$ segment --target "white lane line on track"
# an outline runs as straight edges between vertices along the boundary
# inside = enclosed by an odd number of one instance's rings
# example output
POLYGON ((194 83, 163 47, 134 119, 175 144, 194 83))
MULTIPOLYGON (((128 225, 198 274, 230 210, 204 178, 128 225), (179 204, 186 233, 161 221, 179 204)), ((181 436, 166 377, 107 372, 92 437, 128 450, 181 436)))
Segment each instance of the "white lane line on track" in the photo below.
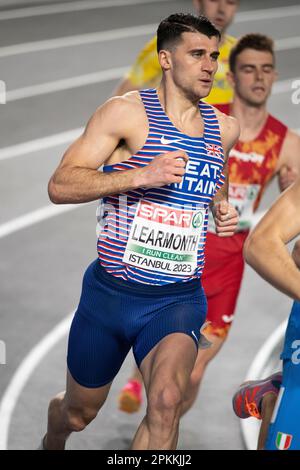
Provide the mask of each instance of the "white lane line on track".
POLYGON ((28 354, 18 367, 8 385, 2 397, 0 404, 0 450, 7 450, 10 423, 16 405, 23 390, 32 374, 44 358, 53 347, 67 334, 74 312, 72 312, 49 332, 28 354))
POLYGON ((9 91, 6 92, 6 103, 30 97, 42 95, 65 90, 73 89, 78 87, 101 83, 112 80, 119 79, 124 76, 129 69, 127 65, 126 67, 121 67, 109 69, 73 77, 40 84, 21 88, 9 91))
POLYGON ((7 57, 15 55, 33 52, 37 52, 67 47, 72 47, 82 45, 122 39, 129 37, 135 37, 147 34, 153 34, 157 28, 157 23, 149 24, 109 30, 78 35, 69 36, 46 40, 17 44, 0 48, 0 57, 7 57))
POLYGON ((84 128, 77 128, 71 130, 44 137, 21 143, 16 145, 10 146, 0 149, 0 161, 32 153, 51 148, 58 146, 67 144, 72 142, 80 136, 84 130, 84 128))
POLYGON ((279 7, 269 8, 265 9, 261 9, 250 11, 241 12, 237 14, 235 18, 234 23, 241 23, 251 21, 263 21, 271 19, 283 18, 296 16, 300 15, 300 6, 296 5, 295 6, 279 7))
MULTIPOLYGON (((103 1, 95 0, 85 0, 84 2, 80 1, 50 5, 30 7, 14 9, 0 12, 0 20, 6 20, 29 17, 49 15, 54 14, 88 10, 92 9, 107 8, 122 6, 138 5, 142 3, 153 3, 165 1, 166 2, 171 0, 107 0, 103 1)), ((240 23, 250 21, 256 21, 296 16, 300 14, 300 6, 288 6, 286 7, 279 7, 241 12, 236 15, 235 19, 235 23, 240 23)))
POLYGON ((273 85, 272 94, 271 96, 275 95, 282 94, 290 92, 292 95, 293 89, 292 84, 300 78, 296 77, 295 78, 283 80, 277 82, 273 85))
POLYGON ((275 47, 275 49, 278 53, 278 51, 284 51, 292 49, 299 48, 300 46, 300 36, 296 36, 294 37, 290 37, 286 38, 278 39, 274 41, 275 47))
MULTIPOLYGON (((36 41, 0 47, 0 58, 21 54, 44 51, 49 50, 68 47, 72 47, 82 45, 122 39, 128 37, 135 37, 147 34, 154 34, 157 28, 157 23, 129 27, 90 33, 63 37, 39 41, 36 41)), ((288 49, 300 47, 300 36, 280 39, 275 40, 275 49, 279 51, 283 51, 288 49)))
POLYGON ((106 0, 102 1, 96 0, 85 0, 84 2, 82 0, 78 1, 50 5, 27 7, 4 11, 0 11, 0 20, 7 20, 40 16, 73 12, 107 8, 114 8, 120 6, 131 6, 150 3, 167 2, 171 0, 106 0))
MULTIPOLYGON (((256 380, 264 378, 265 369, 271 356, 279 342, 283 340, 288 321, 287 319, 282 322, 268 338, 257 353, 246 375, 245 381, 250 380, 256 380)), ((260 424, 257 419, 253 418, 241 419, 240 423, 244 442, 248 450, 256 450, 257 445, 257 441, 260 424)))
POLYGON ((43 221, 55 216, 65 213, 83 206, 84 204, 77 205, 77 204, 56 205, 52 205, 48 205, 13 219, 7 222, 0 225, 0 239, 5 237, 15 232, 19 231, 35 224, 43 221))

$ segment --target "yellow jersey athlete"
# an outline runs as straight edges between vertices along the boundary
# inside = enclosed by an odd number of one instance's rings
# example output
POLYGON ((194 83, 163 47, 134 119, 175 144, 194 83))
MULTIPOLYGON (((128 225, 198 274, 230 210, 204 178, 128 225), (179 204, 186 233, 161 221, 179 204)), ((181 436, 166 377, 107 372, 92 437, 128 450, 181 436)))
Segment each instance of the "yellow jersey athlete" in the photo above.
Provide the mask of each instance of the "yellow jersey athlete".
MULTIPOLYGON (((218 59, 218 69, 216 73, 212 90, 205 101, 212 104, 219 103, 227 103, 232 101, 233 94, 232 89, 226 79, 226 75, 228 71, 228 60, 231 49, 236 42, 235 38, 225 33, 227 29, 233 20, 238 6, 239 0, 194 0, 193 2, 196 14, 201 14, 207 17, 218 28, 221 33, 220 55, 218 59)), ((121 95, 129 91, 139 89, 156 87, 161 79, 161 68, 158 61, 157 48, 157 37, 155 36, 148 42, 140 52, 134 64, 127 75, 114 92, 115 95, 121 95)))

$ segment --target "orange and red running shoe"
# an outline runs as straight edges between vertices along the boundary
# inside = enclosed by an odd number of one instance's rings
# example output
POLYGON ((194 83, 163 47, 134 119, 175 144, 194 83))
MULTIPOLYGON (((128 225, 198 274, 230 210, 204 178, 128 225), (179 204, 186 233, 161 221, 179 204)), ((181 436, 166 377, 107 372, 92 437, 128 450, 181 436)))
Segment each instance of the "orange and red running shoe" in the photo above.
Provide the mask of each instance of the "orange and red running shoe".
POLYGON ((277 372, 267 378, 262 380, 250 381, 243 383, 235 394, 232 401, 234 413, 240 418, 244 419, 252 416, 258 419, 262 419, 261 414, 261 406, 263 397, 268 393, 272 393, 278 395, 282 380, 282 372, 277 372))

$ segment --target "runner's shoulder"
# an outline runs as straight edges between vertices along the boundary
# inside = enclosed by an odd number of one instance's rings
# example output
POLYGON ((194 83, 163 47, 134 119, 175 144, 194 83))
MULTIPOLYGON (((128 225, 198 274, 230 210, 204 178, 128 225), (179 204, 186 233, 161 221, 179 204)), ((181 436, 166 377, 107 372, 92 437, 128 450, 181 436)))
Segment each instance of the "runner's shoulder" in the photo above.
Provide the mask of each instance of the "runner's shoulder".
POLYGON ((213 106, 213 108, 219 122, 221 132, 225 132, 236 133, 240 131, 240 128, 238 120, 234 117, 227 114, 223 112, 219 109, 217 107, 213 106))
POLYGON ((213 106, 214 111, 217 117, 219 123, 222 140, 224 145, 230 148, 234 145, 238 138, 240 134, 240 126, 238 120, 234 117, 224 113, 217 108, 213 106))
POLYGON ((141 100, 140 95, 138 91, 132 91, 120 96, 116 96, 109 99, 102 105, 96 110, 94 117, 98 120, 103 124, 107 123, 108 125, 113 124, 117 128, 121 126, 133 125, 134 123, 139 121, 144 114, 144 107, 141 100))

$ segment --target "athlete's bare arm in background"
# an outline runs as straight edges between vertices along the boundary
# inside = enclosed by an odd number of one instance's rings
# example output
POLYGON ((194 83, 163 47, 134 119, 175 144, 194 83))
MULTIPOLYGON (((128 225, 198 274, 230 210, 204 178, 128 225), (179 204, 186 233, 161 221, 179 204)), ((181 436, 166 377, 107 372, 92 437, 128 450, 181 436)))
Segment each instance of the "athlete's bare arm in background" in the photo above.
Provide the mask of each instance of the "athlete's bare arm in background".
POLYGON ((300 136, 293 131, 289 129, 287 133, 283 144, 278 163, 278 181, 280 190, 282 191, 292 184, 300 174, 300 136))
POLYGON ((300 233, 300 177, 296 182, 280 196, 247 239, 244 249, 244 254, 247 262, 265 279, 278 289, 298 301, 300 301, 300 273, 293 259, 290 255, 285 245, 300 233))
POLYGON ((119 172, 104 173, 97 171, 102 164, 113 164, 126 159, 142 147, 147 138, 148 128, 147 119, 142 102, 136 92, 124 97, 112 98, 97 110, 90 120, 82 136, 73 143, 66 152, 59 166, 50 180, 48 189, 51 201, 58 204, 67 203, 82 203, 98 199, 108 195, 124 192, 141 187, 157 187, 173 183, 180 183, 185 171, 185 162, 176 157, 182 157, 186 162, 188 158, 184 152, 180 151, 169 152, 157 157, 148 165, 142 168, 119 172), (125 142, 125 147, 118 148, 120 141, 125 142))

